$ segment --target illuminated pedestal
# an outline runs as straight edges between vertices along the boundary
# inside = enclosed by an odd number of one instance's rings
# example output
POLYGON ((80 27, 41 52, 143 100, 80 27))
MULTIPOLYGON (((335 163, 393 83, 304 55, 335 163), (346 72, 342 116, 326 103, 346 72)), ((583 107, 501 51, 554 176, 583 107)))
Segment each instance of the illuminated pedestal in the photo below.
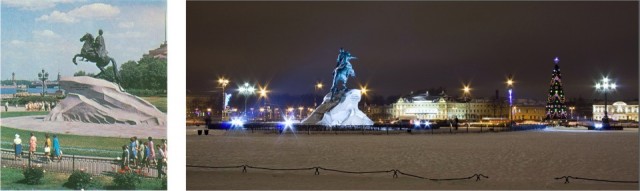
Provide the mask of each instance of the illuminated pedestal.
POLYGON ((322 104, 315 109, 312 114, 301 122, 302 124, 311 125, 341 126, 352 125, 373 125, 374 122, 367 117, 363 112, 358 109, 358 104, 361 99, 361 90, 353 89, 348 91, 343 91, 336 94, 332 101, 331 97, 331 93, 325 95, 322 104))

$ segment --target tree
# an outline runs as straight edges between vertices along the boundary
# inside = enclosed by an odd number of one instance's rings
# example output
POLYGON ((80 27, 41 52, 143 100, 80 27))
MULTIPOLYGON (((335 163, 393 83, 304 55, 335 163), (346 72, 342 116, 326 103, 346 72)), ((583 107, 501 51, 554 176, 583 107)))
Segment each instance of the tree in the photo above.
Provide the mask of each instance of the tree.
POLYGON ((82 70, 75 72, 73 76, 94 76, 94 74, 92 73, 88 73, 82 70))
POLYGON ((555 64, 550 83, 550 88, 549 88, 547 104, 546 109, 546 119, 548 120, 567 119, 567 108, 565 102, 565 98, 562 85, 561 78, 561 74, 560 69, 558 64, 559 60, 557 56, 554 60, 555 64))

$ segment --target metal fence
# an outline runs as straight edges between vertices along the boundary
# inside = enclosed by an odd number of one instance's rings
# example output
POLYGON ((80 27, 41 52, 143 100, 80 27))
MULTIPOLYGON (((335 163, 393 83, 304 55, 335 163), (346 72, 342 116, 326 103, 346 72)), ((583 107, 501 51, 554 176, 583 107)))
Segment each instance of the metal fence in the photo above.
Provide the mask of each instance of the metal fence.
MULTIPOLYGON (((83 170, 88 173, 100 176, 115 174, 120 167, 121 161, 114 158, 101 157, 81 156, 74 155, 68 156, 63 155, 61 160, 53 159, 50 163, 43 153, 37 153, 30 157, 28 151, 23 151, 21 160, 17 160, 14 158, 15 154, 14 150, 8 149, 0 149, 1 157, 1 162, 3 167, 17 167, 21 168, 29 166, 42 166, 45 170, 53 172, 62 172, 69 173, 74 171, 72 170, 83 170)), ((145 168, 147 167, 139 169, 141 175, 149 177, 157 177, 158 169, 154 167, 145 168)), ((162 169, 166 173, 166 164, 162 169)))
MULTIPOLYGON (((275 123, 251 123, 243 125, 242 127, 233 127, 222 124, 211 124, 208 129, 239 130, 249 131, 253 133, 258 132, 280 134, 294 131, 299 134, 385 134, 401 134, 405 133, 414 134, 446 134, 469 133, 480 133, 499 132, 518 131, 540 129, 546 128, 546 125, 526 125, 504 126, 462 126, 456 127, 452 125, 448 126, 417 126, 395 125, 367 125, 339 126, 307 125, 294 125, 291 127, 285 127, 281 124, 275 123)), ((208 134, 207 128, 203 130, 197 130, 199 135, 208 134)))
POLYGON ((465 180, 469 180, 475 178, 475 181, 479 181, 483 178, 490 178, 482 174, 474 174, 471 176, 466 177, 450 178, 429 178, 403 172, 397 169, 384 170, 368 171, 352 171, 333 169, 321 167, 320 166, 301 168, 276 168, 260 167, 248 165, 226 166, 214 166, 192 165, 185 165, 188 167, 196 168, 219 169, 242 169, 242 173, 247 173, 247 169, 267 170, 272 171, 314 171, 314 175, 320 175, 320 171, 327 171, 339 173, 352 174, 388 174, 392 173, 392 178, 398 178, 399 175, 409 176, 410 177, 428 180, 433 181, 444 181, 465 180))

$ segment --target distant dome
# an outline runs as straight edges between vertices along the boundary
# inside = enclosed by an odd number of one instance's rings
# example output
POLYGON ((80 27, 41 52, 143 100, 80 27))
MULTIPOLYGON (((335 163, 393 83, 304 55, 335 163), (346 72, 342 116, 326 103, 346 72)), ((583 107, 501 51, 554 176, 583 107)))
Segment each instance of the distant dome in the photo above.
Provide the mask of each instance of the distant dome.
POLYGON ((623 102, 619 101, 620 102, 616 102, 611 105, 618 106, 626 106, 627 104, 623 102))

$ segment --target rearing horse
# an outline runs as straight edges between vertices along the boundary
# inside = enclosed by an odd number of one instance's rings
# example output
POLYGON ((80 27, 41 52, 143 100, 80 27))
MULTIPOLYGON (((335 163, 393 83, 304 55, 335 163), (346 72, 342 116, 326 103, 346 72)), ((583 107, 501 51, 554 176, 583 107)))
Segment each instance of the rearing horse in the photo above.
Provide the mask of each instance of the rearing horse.
POLYGON ((333 81, 331 89, 331 99, 333 99, 334 95, 339 91, 340 91, 337 86, 339 82, 342 82, 342 90, 346 90, 347 89, 346 85, 347 83, 348 77, 355 77, 355 73, 349 60, 352 59, 356 59, 356 57, 353 57, 348 51, 344 51, 341 48, 340 53, 338 60, 338 66, 334 69, 333 76, 333 81))
POLYGON ((119 77, 118 72, 117 65, 116 61, 112 58, 106 55, 106 53, 104 57, 100 57, 97 52, 93 46, 95 40, 91 34, 87 33, 79 40, 84 43, 80 54, 76 54, 72 59, 72 62, 77 66, 76 58, 80 57, 85 61, 94 62, 101 72, 92 77, 99 77, 105 73, 105 67, 111 62, 113 65, 113 71, 115 83, 116 83, 121 91, 124 91, 119 83, 119 77))

